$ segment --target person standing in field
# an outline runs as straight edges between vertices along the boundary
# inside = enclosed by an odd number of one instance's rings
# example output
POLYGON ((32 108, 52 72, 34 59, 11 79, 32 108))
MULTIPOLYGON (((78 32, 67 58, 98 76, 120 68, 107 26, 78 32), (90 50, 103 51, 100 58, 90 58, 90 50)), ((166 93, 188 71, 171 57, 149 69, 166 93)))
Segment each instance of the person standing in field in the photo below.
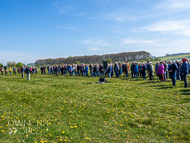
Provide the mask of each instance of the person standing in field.
POLYGON ((155 72, 157 75, 157 70, 159 66, 159 65, 158 61, 155 66, 155 72))
POLYGON ((133 61, 131 64, 131 78, 133 78, 134 74, 134 68, 135 66, 133 61))
POLYGON ((145 81, 146 79, 146 70, 145 63, 142 64, 142 70, 141 68, 142 72, 142 76, 145 81))
POLYGON ((162 62, 160 62, 160 64, 157 70, 157 73, 161 83, 162 82, 164 81, 164 66, 162 62))
POLYGON ((16 68, 14 66, 13 71, 13 75, 16 75, 16 68))
POLYGON ((171 73, 172 83, 174 87, 176 84, 176 76, 178 69, 178 67, 176 63, 174 61, 171 67, 171 71, 170 71, 171 73))
POLYGON ((18 66, 17 69, 18 74, 19 74, 20 68, 18 66))
POLYGON ((139 67, 137 62, 135 62, 134 71, 134 78, 137 78, 138 80, 138 71, 139 73, 138 68, 139 70, 138 66, 139 67))
POLYGON ((152 65, 151 67, 149 60, 147 63, 147 70, 149 77, 150 80, 152 80, 152 71, 153 73, 152 65))
POLYGON ((24 66, 21 67, 22 78, 24 78, 24 66))
POLYGON ((184 81, 184 87, 187 88, 188 87, 187 76, 189 74, 189 70, 188 67, 189 69, 188 64, 188 60, 185 58, 183 58, 182 61, 183 63, 181 67, 180 71, 182 75, 182 77, 184 81))
POLYGON ((30 81, 30 75, 31 69, 29 67, 29 66, 26 68, 27 80, 30 81))
POLYGON ((119 78, 119 64, 118 66, 117 62, 115 62, 114 69, 116 77, 119 78))
POLYGON ((179 60, 177 60, 176 63, 178 68, 177 71, 176 76, 177 80, 180 80, 180 72, 179 65, 180 67, 179 60))
POLYGON ((12 70, 10 66, 9 68, 9 72, 11 76, 11 74, 12 70))
POLYGON ((3 74, 4 68, 2 66, 1 70, 3 76, 3 74))
POLYGON ((80 66, 78 62, 77 65, 77 74, 76 75, 80 76, 80 72, 79 74, 80 70, 80 66))

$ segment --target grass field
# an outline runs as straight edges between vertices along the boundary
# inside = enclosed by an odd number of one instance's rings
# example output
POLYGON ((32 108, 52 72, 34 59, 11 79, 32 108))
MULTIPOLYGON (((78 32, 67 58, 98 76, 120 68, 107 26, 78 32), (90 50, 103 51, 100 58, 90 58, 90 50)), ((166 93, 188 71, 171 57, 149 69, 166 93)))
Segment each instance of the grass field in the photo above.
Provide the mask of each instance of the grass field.
POLYGON ((75 143, 82 142, 98 142, 107 143, 123 142, 127 143, 142 142, 148 143, 165 142, 190 142, 190 88, 184 89, 183 82, 178 81, 176 87, 173 88, 170 80, 165 83, 159 83, 156 77, 153 81, 139 79, 139 80, 129 78, 127 79, 123 77, 119 79, 113 78, 107 80, 112 83, 100 84, 95 84, 99 78, 77 77, 69 77, 46 75, 31 75, 31 81, 27 81, 25 74, 25 79, 21 79, 21 75, 0 76, 1 85, 0 89, 0 143, 20 143, 25 142, 32 143, 49 142, 54 143, 71 142, 75 143))
POLYGON ((183 57, 190 59, 190 55, 177 55, 175 56, 170 56, 158 57, 160 60, 168 60, 166 61, 171 60, 182 60, 182 58, 185 58, 183 57))

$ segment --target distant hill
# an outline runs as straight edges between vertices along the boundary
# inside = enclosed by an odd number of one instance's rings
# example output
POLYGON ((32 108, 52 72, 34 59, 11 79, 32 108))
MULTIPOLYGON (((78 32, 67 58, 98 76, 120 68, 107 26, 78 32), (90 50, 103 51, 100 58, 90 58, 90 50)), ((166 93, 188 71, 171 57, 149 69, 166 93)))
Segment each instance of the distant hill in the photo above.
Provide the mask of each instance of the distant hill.
POLYGON ((96 63, 102 63, 102 61, 109 59, 113 60, 112 61, 112 62, 121 61, 135 61, 144 60, 149 57, 151 57, 151 54, 145 51, 140 51, 138 52, 126 52, 114 54, 99 55, 85 56, 80 56, 64 58, 50 59, 44 59, 38 60, 34 63, 36 64, 40 64, 41 65, 45 63, 46 64, 51 64, 49 65, 56 64, 63 64, 61 63, 68 64, 72 64, 78 61, 81 63, 89 63, 87 64, 96 63))
POLYGON ((182 60, 182 58, 185 58, 183 57, 190 59, 190 54, 178 55, 173 54, 173 55, 164 56, 162 57, 157 57, 161 60, 175 60, 173 61, 178 60, 182 60))

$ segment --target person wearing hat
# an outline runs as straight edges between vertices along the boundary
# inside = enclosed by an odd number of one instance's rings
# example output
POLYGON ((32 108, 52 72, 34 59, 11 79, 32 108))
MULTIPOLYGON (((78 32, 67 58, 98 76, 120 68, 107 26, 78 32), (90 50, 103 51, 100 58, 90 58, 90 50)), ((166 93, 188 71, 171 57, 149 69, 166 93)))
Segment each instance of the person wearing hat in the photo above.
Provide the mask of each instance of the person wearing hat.
POLYGON ((185 58, 183 58, 182 61, 183 63, 180 70, 181 73, 184 81, 184 87, 187 88, 188 87, 187 76, 189 73, 188 64, 188 60, 185 58))

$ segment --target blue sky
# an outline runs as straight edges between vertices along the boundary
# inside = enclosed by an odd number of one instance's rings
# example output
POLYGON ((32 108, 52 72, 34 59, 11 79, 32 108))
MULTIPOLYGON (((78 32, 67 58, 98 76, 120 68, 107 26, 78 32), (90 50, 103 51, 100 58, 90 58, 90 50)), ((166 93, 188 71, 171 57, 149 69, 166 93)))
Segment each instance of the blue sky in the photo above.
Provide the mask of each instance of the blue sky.
POLYGON ((136 51, 147 51, 156 56, 163 56, 168 53, 190 52, 190 0, 107 0, 32 0, 0 0, 0 63, 6 64, 9 61, 28 63, 34 63, 37 59, 50 58, 56 58, 73 56, 92 55, 97 55, 113 53, 136 51))

